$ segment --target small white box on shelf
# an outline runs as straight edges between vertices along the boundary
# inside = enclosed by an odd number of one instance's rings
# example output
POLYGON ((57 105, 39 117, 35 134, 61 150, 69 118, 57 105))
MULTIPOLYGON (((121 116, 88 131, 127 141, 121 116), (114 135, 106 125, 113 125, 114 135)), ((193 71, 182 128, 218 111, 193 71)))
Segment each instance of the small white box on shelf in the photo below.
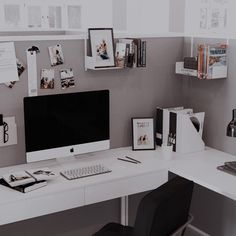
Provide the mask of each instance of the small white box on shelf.
POLYGON ((176 62, 175 71, 176 74, 180 74, 184 75, 197 77, 197 70, 190 69, 184 68, 184 62, 176 62))

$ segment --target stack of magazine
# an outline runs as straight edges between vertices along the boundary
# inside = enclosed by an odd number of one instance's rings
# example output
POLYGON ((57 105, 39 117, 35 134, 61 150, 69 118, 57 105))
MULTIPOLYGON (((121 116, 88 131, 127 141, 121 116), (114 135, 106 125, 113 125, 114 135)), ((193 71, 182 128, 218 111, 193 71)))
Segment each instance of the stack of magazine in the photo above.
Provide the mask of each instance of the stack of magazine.
POLYGON ((197 69, 199 79, 214 79, 223 78, 227 77, 227 45, 225 44, 209 45, 205 44, 202 44, 198 45, 198 71, 197 69))
POLYGON ((217 169, 225 172, 236 176, 236 161, 232 161, 230 162, 225 162, 224 165, 220 166, 217 167, 217 169))
POLYGON ((43 187, 47 185, 47 180, 49 180, 57 176, 54 172, 47 167, 43 168, 37 169, 31 169, 24 171, 20 171, 3 175, 1 179, 0 180, 0 184, 4 186, 8 187, 21 192, 26 193, 37 189, 43 187))
POLYGON ((119 39, 117 43, 116 44, 115 54, 116 64, 117 67, 146 67, 146 41, 144 41, 138 38, 132 39, 127 38, 123 39, 119 39))

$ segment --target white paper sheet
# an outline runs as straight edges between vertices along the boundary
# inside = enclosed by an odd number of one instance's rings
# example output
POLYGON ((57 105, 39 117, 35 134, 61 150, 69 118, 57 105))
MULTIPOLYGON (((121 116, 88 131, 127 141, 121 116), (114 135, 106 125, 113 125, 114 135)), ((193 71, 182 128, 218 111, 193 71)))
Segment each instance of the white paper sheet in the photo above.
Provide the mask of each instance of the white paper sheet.
POLYGON ((7 142, 5 143, 3 143, 3 133, 1 133, 0 143, 0 147, 5 146, 13 145, 17 144, 17 126, 15 121, 15 117, 14 116, 12 117, 3 117, 3 121, 8 124, 8 129, 6 133, 7 133, 7 142))
POLYGON ((227 19, 229 3, 228 0, 201 0, 200 5, 200 30, 205 30, 218 31, 220 32, 225 30, 227 26, 227 19))
POLYGON ((36 55, 36 51, 30 51, 32 52, 27 51, 27 59, 28 77, 28 95, 31 96, 37 96, 38 92, 37 81, 37 68, 36 55))
POLYGON ((3 83, 13 81, 17 81, 19 80, 16 61, 15 47, 13 42, 8 42, 6 43, 0 43, 0 83, 3 83))

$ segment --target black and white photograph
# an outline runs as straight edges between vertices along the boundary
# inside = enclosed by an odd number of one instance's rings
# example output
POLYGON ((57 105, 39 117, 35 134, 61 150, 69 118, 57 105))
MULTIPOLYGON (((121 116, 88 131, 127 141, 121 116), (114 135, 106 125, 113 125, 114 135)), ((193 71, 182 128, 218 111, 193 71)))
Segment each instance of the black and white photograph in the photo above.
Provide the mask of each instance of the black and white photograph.
MULTIPOLYGON (((22 62, 23 61, 21 61, 17 58, 16 57, 16 62, 17 66, 18 76, 20 77, 23 72, 25 71, 26 67, 22 62)), ((11 81, 4 84, 6 85, 6 86, 10 88, 13 88, 16 82, 17 81, 11 81)))
POLYGON ((90 28, 89 31, 89 35, 90 45, 92 53, 92 55, 95 59, 95 66, 96 68, 103 67, 114 67, 115 65, 114 45, 113 30, 112 28, 90 28))
POLYGON ((64 89, 75 87, 74 73, 72 68, 68 68, 70 69, 64 69, 60 70, 61 84, 61 88, 64 89))
POLYGON ((151 150, 155 149, 154 130, 154 119, 152 118, 132 118, 132 138, 133 138, 132 142, 133 146, 133 150, 151 150))
POLYGON ((24 171, 20 171, 18 172, 17 172, 6 174, 2 176, 5 181, 11 186, 12 186, 12 187, 21 185, 26 184, 32 182, 34 182, 35 181, 33 177, 24 171))
POLYGON ((33 169, 27 170, 27 173, 34 177, 37 181, 44 180, 48 180, 53 178, 57 176, 56 173, 55 173, 50 169, 48 167, 44 167, 44 168, 33 169))
POLYGON ((23 63, 24 62, 20 61, 17 57, 16 61, 17 65, 18 76, 20 77, 23 72, 25 71, 26 67, 23 63))
POLYGON ((42 68, 41 73, 40 88, 43 89, 54 89, 55 72, 54 69, 43 69, 42 68))
POLYGON ((64 63, 64 58, 62 48, 63 47, 59 44, 56 45, 48 47, 49 53, 50 58, 51 66, 55 66, 60 65, 64 63))

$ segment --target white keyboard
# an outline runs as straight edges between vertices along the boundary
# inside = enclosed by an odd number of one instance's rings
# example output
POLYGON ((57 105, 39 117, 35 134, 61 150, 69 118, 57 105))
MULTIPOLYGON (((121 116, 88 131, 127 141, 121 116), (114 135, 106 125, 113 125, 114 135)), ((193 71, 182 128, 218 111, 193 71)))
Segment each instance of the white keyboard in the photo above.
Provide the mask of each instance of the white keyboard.
POLYGON ((60 172, 60 174, 69 180, 71 180, 91 176, 108 173, 112 171, 111 170, 104 166, 100 164, 96 164, 96 165, 87 166, 79 168, 71 169, 64 170, 60 172))

